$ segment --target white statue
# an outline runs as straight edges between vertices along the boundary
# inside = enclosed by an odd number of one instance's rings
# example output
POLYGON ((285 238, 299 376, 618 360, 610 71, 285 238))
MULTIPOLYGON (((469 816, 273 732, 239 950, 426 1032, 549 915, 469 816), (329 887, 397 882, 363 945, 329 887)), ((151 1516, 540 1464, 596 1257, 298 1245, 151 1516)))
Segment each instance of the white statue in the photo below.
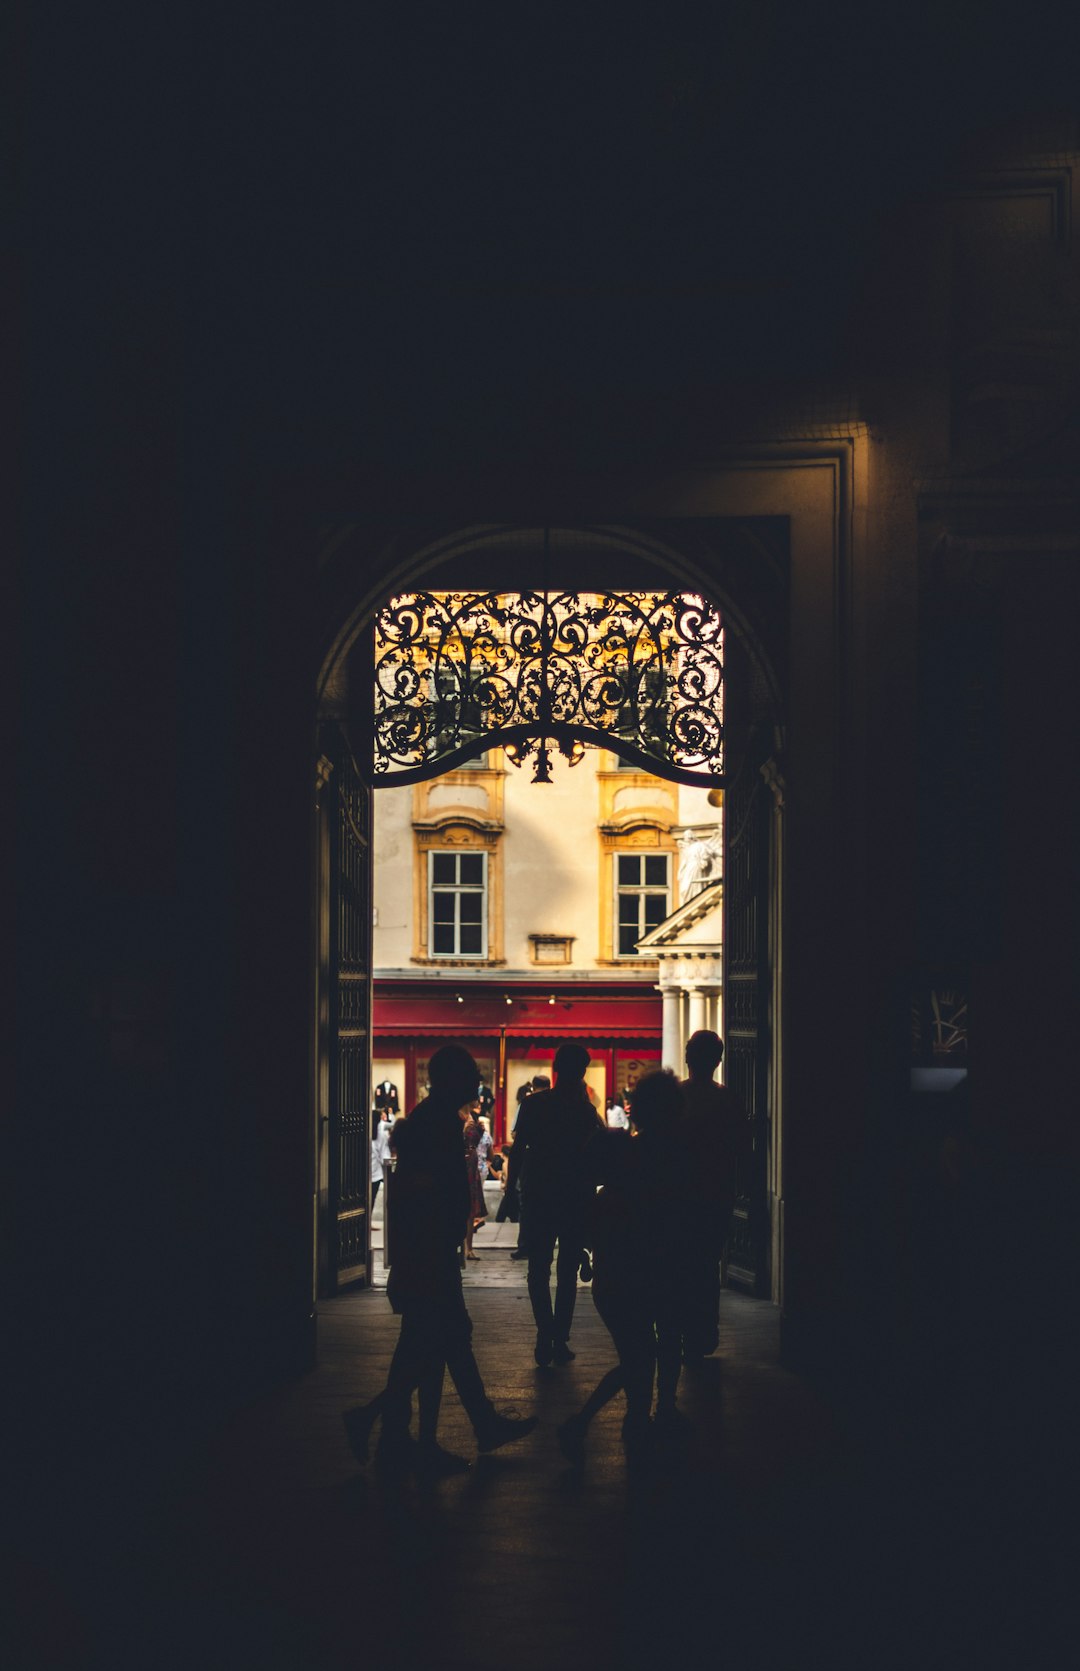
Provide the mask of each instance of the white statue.
POLYGON ((680 902, 684 902, 720 878, 722 862, 722 837, 719 829, 707 836, 696 830, 687 830, 677 838, 680 851, 678 878, 680 902))

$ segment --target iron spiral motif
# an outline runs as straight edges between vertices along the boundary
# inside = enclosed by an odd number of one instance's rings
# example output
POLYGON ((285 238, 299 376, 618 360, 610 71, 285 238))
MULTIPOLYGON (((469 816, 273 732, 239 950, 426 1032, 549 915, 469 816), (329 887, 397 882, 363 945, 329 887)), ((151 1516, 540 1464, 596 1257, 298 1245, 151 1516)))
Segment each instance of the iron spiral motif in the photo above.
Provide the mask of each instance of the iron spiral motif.
POLYGON ((515 592, 419 592, 395 597, 377 614, 375 625, 375 780, 405 782, 429 776, 435 762, 445 770, 493 742, 514 746, 519 755, 543 750, 550 739, 568 755, 573 741, 606 746, 662 775, 716 781, 723 773, 723 629, 719 611, 694 593, 589 592, 515 592))

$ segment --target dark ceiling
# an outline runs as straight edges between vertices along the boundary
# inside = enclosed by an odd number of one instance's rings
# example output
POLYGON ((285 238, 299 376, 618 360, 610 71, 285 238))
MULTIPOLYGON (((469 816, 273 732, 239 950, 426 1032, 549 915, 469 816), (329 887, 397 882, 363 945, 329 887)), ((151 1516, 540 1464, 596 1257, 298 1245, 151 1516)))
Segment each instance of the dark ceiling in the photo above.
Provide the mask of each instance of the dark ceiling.
POLYGON ((88 8, 62 32, 42 15, 31 23, 27 160, 35 243, 31 305, 39 350, 64 388, 72 426, 88 427, 82 400, 148 403, 151 423, 174 422, 275 469, 312 455, 353 454, 386 466, 519 452, 570 435, 576 448, 641 402, 672 405, 728 384, 837 375, 846 320, 881 222, 900 198, 935 182, 972 134, 1030 111, 1052 111, 1076 101, 1067 7, 1004 12, 969 0, 943 7, 810 7, 760 0, 724 6, 580 8, 564 23, 551 8, 339 4, 287 8, 88 8))

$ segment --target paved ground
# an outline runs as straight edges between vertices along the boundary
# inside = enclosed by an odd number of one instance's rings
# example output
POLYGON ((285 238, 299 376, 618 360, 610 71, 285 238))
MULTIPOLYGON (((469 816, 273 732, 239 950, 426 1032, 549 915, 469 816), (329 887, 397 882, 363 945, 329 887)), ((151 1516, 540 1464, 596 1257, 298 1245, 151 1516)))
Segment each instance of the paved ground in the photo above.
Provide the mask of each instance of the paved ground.
MULTIPOLYGON (((554 1432, 614 1360, 588 1294, 582 1295, 574 1337, 578 1358, 566 1370, 537 1371, 530 1358, 534 1335, 521 1269, 492 1252, 515 1288, 483 1286, 470 1271, 478 1360, 495 1401, 540 1413, 543 1425, 526 1442, 479 1462, 470 1475, 430 1491, 385 1488, 353 1464, 340 1429, 340 1409, 373 1394, 381 1384, 396 1330, 383 1297, 370 1293, 322 1307, 320 1370, 269 1402, 227 1437, 191 1511, 198 1525, 215 1529, 198 1563, 205 1574, 207 1559, 244 1617, 258 1616, 269 1638, 298 1643, 295 1662, 332 1666, 569 1668, 657 1663, 681 1638, 686 1648, 702 1628, 718 1642, 730 1585, 744 1586, 775 1561, 784 1533, 772 1510, 781 1479, 827 1473, 838 1439, 825 1407, 776 1363, 777 1320, 774 1307, 731 1296, 719 1362, 686 1389, 684 1403, 693 1426, 685 1455, 639 1479, 628 1476, 620 1445, 621 1398, 597 1417, 583 1473, 566 1468, 554 1432)), ((448 1390, 442 1424, 447 1445, 472 1455, 471 1434, 453 1392, 448 1390)))
MULTIPOLYGON (((535 1434, 434 1489, 387 1485, 355 1464, 344 1439, 340 1412, 381 1388, 398 1329, 384 1295, 370 1290, 321 1305, 319 1368, 231 1420, 211 1446, 184 1468, 156 1513, 80 1542, 64 1588, 29 1598, 55 1627, 58 1652, 9 1663, 159 1671, 631 1671, 676 1665, 850 1671, 1072 1664, 1057 1654, 1056 1609, 1076 1585, 1064 1548, 1037 1519, 1044 1481, 1019 1492, 981 1442, 959 1444, 963 1400, 944 1408, 936 1433, 876 1408, 829 1401, 779 1363, 777 1311, 768 1303, 725 1295, 719 1358, 681 1389, 689 1435, 640 1474, 628 1473, 620 1446, 621 1398, 596 1418, 583 1471, 565 1466, 554 1432, 614 1360, 589 1294, 580 1292, 571 1366, 537 1371, 523 1269, 494 1247, 467 1276, 479 1364, 495 1401, 541 1415, 535 1434)), ((443 1442, 471 1456, 472 1436, 451 1388, 443 1408, 443 1442)))

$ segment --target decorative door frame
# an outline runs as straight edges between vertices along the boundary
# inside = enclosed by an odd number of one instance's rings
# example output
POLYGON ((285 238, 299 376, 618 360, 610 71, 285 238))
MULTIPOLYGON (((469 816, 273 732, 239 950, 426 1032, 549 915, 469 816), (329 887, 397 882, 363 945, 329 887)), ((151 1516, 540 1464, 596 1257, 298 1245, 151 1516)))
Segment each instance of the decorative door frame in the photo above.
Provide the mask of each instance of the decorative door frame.
MULTIPOLYGON (((784 1308, 793 1276, 802 1284, 807 1272, 788 1258, 816 1211, 815 1178, 824 1162, 814 1124, 821 1041, 832 1021, 832 998, 815 979, 813 947, 831 934, 836 956, 850 941, 861 902, 848 865, 860 818, 853 796, 863 739, 855 734, 857 667, 853 627, 859 578, 854 557, 867 546, 863 522, 870 453, 868 435, 860 433, 726 448, 709 464, 602 483, 572 483, 563 492, 568 511, 558 515, 559 490, 549 495, 543 518, 521 518, 521 509, 536 493, 518 495, 507 519, 515 525, 602 526, 651 539, 646 530, 729 521, 746 527, 756 518, 787 520, 790 581, 784 736, 761 768, 773 804, 767 936, 770 951, 768 1097, 772 1118, 766 1167, 772 1297, 784 1308), (790 1015, 787 998, 795 990, 801 1002, 790 1015), (836 843, 837 821, 845 827, 845 839, 836 843)), ((441 589, 438 575, 465 540, 493 536, 499 524, 469 525, 462 506, 482 503, 498 511, 506 484, 477 481, 417 490, 413 502, 429 508, 432 520, 421 526, 390 504, 362 517, 341 514, 319 546, 322 633, 317 684, 320 717, 348 712, 347 657, 388 597, 412 589, 441 589)), ((717 600, 735 631, 753 633, 736 600, 719 594, 711 576, 673 551, 670 566, 682 584, 717 600)), ((313 1085, 318 1085, 319 1063, 313 1060, 313 1085)))

